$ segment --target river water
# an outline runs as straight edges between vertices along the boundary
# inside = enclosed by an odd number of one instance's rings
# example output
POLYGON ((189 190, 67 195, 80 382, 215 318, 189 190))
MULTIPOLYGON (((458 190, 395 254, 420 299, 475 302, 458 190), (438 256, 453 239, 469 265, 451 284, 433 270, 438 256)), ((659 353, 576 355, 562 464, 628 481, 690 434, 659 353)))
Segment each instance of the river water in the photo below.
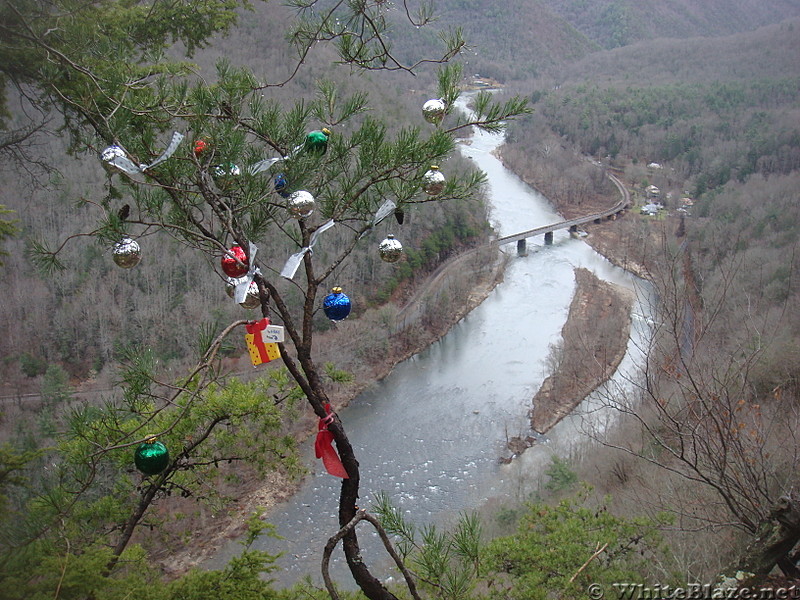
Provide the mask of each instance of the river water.
MULTIPOLYGON (((447 527, 461 512, 477 509, 487 502, 521 501, 538 488, 542 474, 555 454, 567 457, 587 441, 583 432, 589 418, 594 428, 612 417, 606 412, 592 409, 593 397, 548 433, 548 437, 508 465, 500 465, 497 458, 508 455, 505 445, 507 437, 530 434, 528 416, 533 396, 546 376, 550 345, 559 340, 574 289, 574 268, 583 266, 605 280, 634 289, 643 298, 643 282, 613 265, 566 231, 556 231, 553 245, 545 246, 542 238, 528 240, 528 255, 511 259, 501 284, 443 338, 423 352, 397 366, 389 376, 358 396, 340 415, 361 464, 361 504, 368 507, 376 494, 384 490, 417 526, 433 523, 447 527)), ((268 514, 282 540, 261 537, 254 546, 273 552, 283 551, 279 572, 272 574, 279 584, 288 585, 309 574, 318 582, 323 545, 338 530, 337 515, 339 480, 326 474, 319 461, 313 460, 313 438, 304 449, 315 472, 309 476, 297 494, 268 514)), ((544 197, 509 171, 491 153, 503 142, 503 135, 478 132, 459 149, 488 175, 491 222, 500 237, 562 220, 544 197)), ((648 332, 648 300, 636 302, 629 352, 609 386, 623 386, 635 373, 648 332)), ((376 537, 365 522, 358 530, 365 560, 379 578, 394 575, 385 554, 376 537)), ((352 585, 340 547, 330 565, 333 578, 346 588, 352 585)), ((217 569, 241 548, 233 541, 206 565, 217 569)), ((516 255, 516 244, 509 244, 503 250, 516 255)))

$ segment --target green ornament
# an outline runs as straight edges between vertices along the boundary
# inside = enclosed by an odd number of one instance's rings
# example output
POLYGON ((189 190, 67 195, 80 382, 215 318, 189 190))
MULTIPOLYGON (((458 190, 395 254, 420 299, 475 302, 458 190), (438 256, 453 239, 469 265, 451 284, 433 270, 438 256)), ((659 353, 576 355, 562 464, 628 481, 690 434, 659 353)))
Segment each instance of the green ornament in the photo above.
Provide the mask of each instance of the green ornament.
POLYGON ((331 133, 329 129, 323 128, 320 132, 320 130, 313 131, 307 134, 305 141, 305 149, 315 154, 321 155, 325 153, 327 149, 328 140, 331 133))
POLYGON ((167 468, 170 459, 167 447, 156 439, 155 436, 151 436, 144 442, 138 446, 135 452, 134 459, 135 464, 138 470, 147 475, 155 475, 162 472, 167 468))

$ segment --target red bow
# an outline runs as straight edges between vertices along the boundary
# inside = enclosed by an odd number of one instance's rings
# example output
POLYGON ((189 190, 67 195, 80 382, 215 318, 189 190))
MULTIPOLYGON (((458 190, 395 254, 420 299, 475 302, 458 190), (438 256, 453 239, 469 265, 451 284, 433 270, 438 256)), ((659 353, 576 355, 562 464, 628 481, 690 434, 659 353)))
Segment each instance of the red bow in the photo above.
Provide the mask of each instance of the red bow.
POLYGON ((327 425, 333 421, 334 415, 331 410, 330 404, 326 404, 325 409, 328 417, 318 419, 318 433, 315 442, 315 453, 317 458, 321 458, 327 472, 331 475, 345 479, 349 477, 337 453, 332 444, 334 438, 333 433, 327 429, 327 425))

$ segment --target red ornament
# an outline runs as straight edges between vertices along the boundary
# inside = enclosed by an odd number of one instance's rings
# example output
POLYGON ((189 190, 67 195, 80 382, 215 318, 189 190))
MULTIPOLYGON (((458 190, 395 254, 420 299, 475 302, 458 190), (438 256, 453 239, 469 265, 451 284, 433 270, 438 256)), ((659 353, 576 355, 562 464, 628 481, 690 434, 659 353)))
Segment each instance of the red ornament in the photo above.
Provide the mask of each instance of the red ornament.
POLYGON ((194 147, 194 152, 195 156, 199 156, 208 149, 209 145, 205 140, 201 139, 195 142, 194 147))
POLYGON ((238 278, 244 276, 248 271, 249 265, 248 260, 243 250, 240 246, 234 246, 221 258, 221 268, 226 275, 232 278, 238 278))

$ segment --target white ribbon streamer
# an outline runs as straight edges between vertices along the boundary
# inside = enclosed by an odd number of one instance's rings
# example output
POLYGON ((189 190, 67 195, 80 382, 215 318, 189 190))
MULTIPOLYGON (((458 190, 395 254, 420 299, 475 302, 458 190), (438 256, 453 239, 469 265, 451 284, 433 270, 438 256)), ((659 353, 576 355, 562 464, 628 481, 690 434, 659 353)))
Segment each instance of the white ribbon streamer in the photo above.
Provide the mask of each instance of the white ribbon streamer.
POLYGON ((175 152, 185 136, 177 131, 175 131, 166 149, 151 164, 143 164, 137 165, 126 156, 122 155, 117 155, 107 162, 130 175, 136 175, 154 167, 170 158, 175 152))
POLYGON ((140 168, 135 165, 130 159, 125 156, 114 156, 112 160, 106 161, 110 164, 118 168, 126 173, 130 175, 135 175, 141 173, 140 168))
POLYGON ((373 227, 379 223, 393 212, 396 208, 396 205, 393 200, 387 199, 379 208, 374 217, 373 222, 373 227))
POLYGON ((248 241, 249 247, 248 259, 249 263, 248 272, 238 280, 234 290, 234 299, 236 303, 240 304, 245 301, 250 285, 253 281, 255 274, 260 273, 260 270, 256 267, 255 258, 258 249, 256 245, 248 241))
POLYGON ((295 147, 290 153, 283 157, 266 159, 259 161, 251 166, 247 171, 251 174, 256 174, 266 170, 278 162, 288 160, 294 157, 305 147, 302 144, 295 147))
POLYGON ((139 169, 143 172, 148 169, 152 168, 170 158, 174 153, 184 138, 184 135, 176 131, 175 133, 174 131, 170 142, 167 147, 158 158, 148 165, 140 165, 139 169))
POLYGON ((258 162, 252 165, 247 171, 251 174, 256 174, 260 172, 264 171, 268 169, 274 164, 286 158, 286 157, 282 158, 277 158, 265 159, 258 162))
POLYGON ((302 248, 300 252, 291 255, 285 264, 280 274, 285 278, 291 280, 295 275, 304 256, 307 252, 311 251, 316 242, 319 235, 334 226, 335 222, 331 219, 317 229, 312 235, 309 242, 309 246, 302 248))

